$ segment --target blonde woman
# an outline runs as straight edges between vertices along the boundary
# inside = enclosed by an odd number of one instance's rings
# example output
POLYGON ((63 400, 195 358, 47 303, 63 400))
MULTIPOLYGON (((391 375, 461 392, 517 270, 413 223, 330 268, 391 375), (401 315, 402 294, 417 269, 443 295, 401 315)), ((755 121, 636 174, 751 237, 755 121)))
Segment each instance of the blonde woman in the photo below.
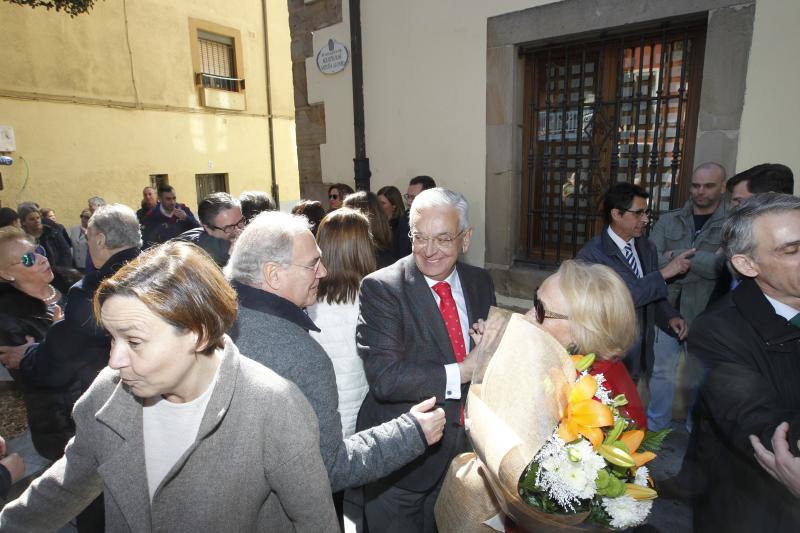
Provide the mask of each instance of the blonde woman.
POLYGON ((534 306, 527 314, 554 337, 573 354, 595 353, 597 358, 591 370, 592 375, 602 373, 606 380, 604 384, 612 395, 625 394, 628 401, 626 408, 629 416, 641 429, 646 429, 646 417, 636 387, 622 361, 627 350, 637 338, 636 315, 630 293, 622 279, 610 268, 602 265, 569 260, 562 263, 558 271, 546 279, 534 294, 534 306))

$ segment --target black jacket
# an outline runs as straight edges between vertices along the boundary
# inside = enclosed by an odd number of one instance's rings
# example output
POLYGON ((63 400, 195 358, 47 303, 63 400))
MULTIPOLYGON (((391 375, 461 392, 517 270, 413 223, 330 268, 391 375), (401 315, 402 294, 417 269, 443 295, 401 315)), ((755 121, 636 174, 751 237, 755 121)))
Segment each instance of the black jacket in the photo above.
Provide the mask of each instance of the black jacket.
POLYGON ((753 531, 800 532, 800 505, 783 486, 773 479, 756 463, 748 436, 753 433, 770 449, 773 431, 783 420, 790 423, 789 440, 792 449, 800 437, 800 330, 778 315, 753 279, 745 279, 739 286, 698 317, 691 330, 688 341, 689 350, 708 367, 708 375, 701 389, 692 439, 697 445, 692 451, 695 489, 700 493, 694 504, 694 524, 697 531, 749 532, 753 531))
POLYGON ((78 382, 81 393, 87 389, 102 368, 107 365, 110 348, 110 342, 104 330, 96 323, 92 308, 92 299, 97 288, 104 279, 111 276, 125 264, 139 254, 139 249, 132 248, 121 251, 109 258, 100 270, 89 273, 80 281, 70 288, 64 312, 64 319, 52 325, 42 341, 30 347, 20 365, 20 371, 26 384, 38 387, 64 387, 78 382))
POLYGON ((177 204, 176 208, 181 208, 188 216, 183 220, 179 220, 174 214, 170 217, 165 216, 161 211, 159 203, 154 208, 147 213, 142 224, 142 236, 145 247, 151 247, 168 241, 193 228, 200 227, 199 223, 194 216, 189 208, 183 204, 177 204))
MULTIPOLYGON (((71 418, 71 406, 81 393, 76 387, 35 387, 26 383, 19 370, 10 370, 12 377, 23 385, 24 397, 32 440, 36 451, 45 458, 55 460, 63 454, 65 444, 74 433, 74 424, 71 418)), ((42 339, 52 323, 53 318, 42 301, 28 295, 3 282, 0 286, 0 345, 15 346, 26 343, 26 336, 32 336, 37 342, 42 339)))
POLYGON ((173 239, 179 241, 190 242, 198 246, 208 253, 219 267, 224 267, 229 260, 230 245, 229 241, 223 239, 219 239, 207 233, 203 227, 191 229, 181 234, 173 239))

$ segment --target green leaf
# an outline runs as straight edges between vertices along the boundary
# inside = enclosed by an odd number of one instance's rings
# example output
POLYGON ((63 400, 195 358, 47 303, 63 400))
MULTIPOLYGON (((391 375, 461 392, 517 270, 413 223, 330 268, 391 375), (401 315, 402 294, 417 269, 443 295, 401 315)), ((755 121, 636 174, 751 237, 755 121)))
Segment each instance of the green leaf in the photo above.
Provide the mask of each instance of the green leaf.
POLYGON ((657 453, 661 448, 665 439, 673 429, 667 428, 657 431, 647 431, 645 436, 641 443, 637 452, 649 451, 655 453, 657 453))

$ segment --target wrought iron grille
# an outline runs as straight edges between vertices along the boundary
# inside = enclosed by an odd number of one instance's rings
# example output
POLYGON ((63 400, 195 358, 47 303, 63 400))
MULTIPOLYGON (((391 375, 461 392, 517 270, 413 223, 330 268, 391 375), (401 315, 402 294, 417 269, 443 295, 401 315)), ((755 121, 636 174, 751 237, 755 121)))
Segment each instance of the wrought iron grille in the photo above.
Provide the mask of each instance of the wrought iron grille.
POLYGON ((678 30, 666 29, 535 49, 526 53, 525 112, 523 144, 527 159, 523 173, 519 259, 541 263, 556 263, 573 256, 603 225, 598 205, 605 190, 615 181, 627 181, 644 187, 650 194, 654 221, 660 212, 671 209, 683 201, 688 193, 688 180, 680 179, 691 172, 701 76, 705 29, 695 25, 678 30))

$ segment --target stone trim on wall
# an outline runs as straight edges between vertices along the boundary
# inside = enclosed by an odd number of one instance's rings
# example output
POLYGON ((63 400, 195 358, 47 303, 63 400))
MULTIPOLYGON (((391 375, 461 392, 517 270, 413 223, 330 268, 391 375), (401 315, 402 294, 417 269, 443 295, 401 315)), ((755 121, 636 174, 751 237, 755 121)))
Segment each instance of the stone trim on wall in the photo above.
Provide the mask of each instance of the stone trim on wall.
POLYGON ((320 146, 326 142, 325 108, 323 103, 309 104, 305 60, 313 55, 313 32, 342 22, 342 0, 288 0, 292 69, 293 76, 298 165, 301 197, 314 197, 322 185, 322 176, 320 146))

